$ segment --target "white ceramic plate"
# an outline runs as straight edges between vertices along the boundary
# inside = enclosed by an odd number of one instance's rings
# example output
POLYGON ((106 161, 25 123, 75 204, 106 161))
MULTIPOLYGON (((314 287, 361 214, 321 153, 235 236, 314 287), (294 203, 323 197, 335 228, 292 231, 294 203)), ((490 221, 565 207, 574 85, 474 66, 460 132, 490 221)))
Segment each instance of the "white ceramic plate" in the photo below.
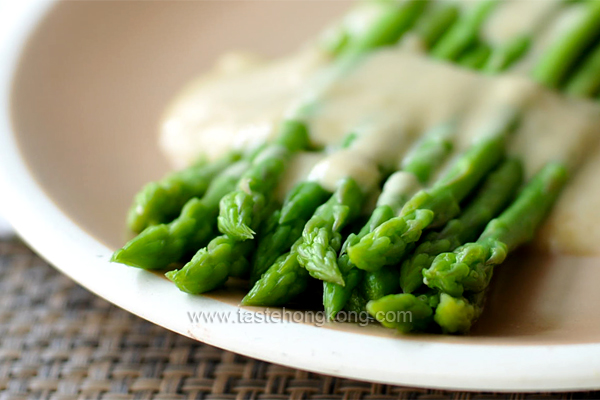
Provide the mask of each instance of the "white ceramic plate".
POLYGON ((159 115, 169 98, 187 81, 208 66, 217 54, 230 48, 249 49, 277 55, 311 35, 348 5, 343 2, 320 1, 170 2, 19 2, 11 12, 11 25, 0 56, 0 206, 22 237, 41 255, 66 274, 100 296, 148 320, 182 334, 245 355, 316 372, 359 379, 414 386, 499 391, 563 390, 600 388, 600 295, 596 289, 600 274, 598 259, 574 257, 560 260, 524 252, 498 273, 487 311, 471 337, 402 336, 375 326, 362 328, 347 324, 329 324, 323 327, 294 322, 239 323, 263 311, 236 307, 241 293, 233 287, 205 297, 185 295, 158 275, 109 263, 110 254, 125 238, 123 219, 131 196, 145 182, 161 175, 167 168, 156 146, 155 129, 159 115), (191 323, 188 312, 229 312, 235 322, 191 323))

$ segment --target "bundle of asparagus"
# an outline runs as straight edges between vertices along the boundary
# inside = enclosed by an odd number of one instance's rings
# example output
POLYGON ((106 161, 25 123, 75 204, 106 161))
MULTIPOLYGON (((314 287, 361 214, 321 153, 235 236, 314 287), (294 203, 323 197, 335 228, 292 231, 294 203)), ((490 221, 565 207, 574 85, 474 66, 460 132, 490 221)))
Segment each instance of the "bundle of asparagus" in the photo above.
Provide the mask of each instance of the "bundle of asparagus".
MULTIPOLYGON (((312 148, 308 120, 320 100, 318 95, 295 107, 281 126, 276 140, 252 151, 232 153, 213 163, 202 162, 146 186, 134 201, 128 220, 130 228, 138 235, 112 256, 115 262, 151 270, 171 270, 165 274, 185 293, 200 294, 222 286, 229 277, 249 278, 253 286, 241 304, 269 306, 284 305, 306 292, 311 281, 323 280, 323 306, 331 320, 343 309, 366 310, 383 325, 404 331, 439 329, 449 333, 468 331, 481 312, 494 267, 502 263, 509 252, 532 238, 566 182, 567 168, 559 163, 549 163, 530 181, 510 205, 523 180, 520 160, 507 158, 506 145, 519 120, 522 109, 503 110, 498 121, 486 121, 472 146, 460 155, 440 177, 433 180, 450 154, 458 124, 450 120, 425 133, 396 167, 371 160, 381 180, 366 188, 349 175, 338 181, 334 192, 313 179, 299 182, 279 205, 273 194, 294 153, 312 148), (383 183, 376 206, 363 222, 362 214, 369 196, 383 183), (412 315, 410 321, 387 318, 395 312, 412 315), (179 270, 172 268, 189 259, 179 270)), ((484 0, 465 11, 458 4, 409 0, 380 2, 365 29, 342 23, 327 35, 326 46, 333 59, 326 72, 330 82, 342 79, 377 48, 393 45, 412 35, 430 56, 489 74, 501 74, 526 57, 543 22, 501 44, 484 43, 480 30, 499 5, 498 0, 484 0)), ((599 49, 600 3, 592 0, 577 5, 586 9, 576 26, 548 47, 534 66, 531 76, 540 84, 578 96, 591 97, 600 93, 599 49)), ((359 146, 350 134, 338 151, 359 146)), ((556 11, 574 6, 565 2, 556 4, 556 11)))

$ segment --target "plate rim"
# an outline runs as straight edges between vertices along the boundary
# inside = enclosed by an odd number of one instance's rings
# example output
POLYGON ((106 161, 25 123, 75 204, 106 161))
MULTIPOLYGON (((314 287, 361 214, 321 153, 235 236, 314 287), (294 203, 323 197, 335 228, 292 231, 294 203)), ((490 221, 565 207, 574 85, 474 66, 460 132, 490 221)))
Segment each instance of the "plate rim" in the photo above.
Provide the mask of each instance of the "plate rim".
POLYGON ((184 311, 176 316, 173 309, 221 312, 249 315, 255 313, 207 297, 187 295, 178 291, 167 281, 153 274, 109 263, 111 250, 80 228, 53 202, 36 181, 19 149, 11 124, 11 99, 12 78, 17 70, 21 52, 30 34, 56 1, 52 0, 28 0, 13 9, 13 25, 0 46, 0 173, 0 205, 6 217, 21 237, 41 256, 60 271, 102 298, 142 318, 173 331, 214 346, 255 358, 304 370, 347 378, 399 385, 455 390, 511 392, 516 391, 558 391, 600 389, 600 342, 587 344, 493 345, 439 343, 364 335, 295 323, 245 324, 243 329, 231 329, 231 323, 191 324, 184 311))

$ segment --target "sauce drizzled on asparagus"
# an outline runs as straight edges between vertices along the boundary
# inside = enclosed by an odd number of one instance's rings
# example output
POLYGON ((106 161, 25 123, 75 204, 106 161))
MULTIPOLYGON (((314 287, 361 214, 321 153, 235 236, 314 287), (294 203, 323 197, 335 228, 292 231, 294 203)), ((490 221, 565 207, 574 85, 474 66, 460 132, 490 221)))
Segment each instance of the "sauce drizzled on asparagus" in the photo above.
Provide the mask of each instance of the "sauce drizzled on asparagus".
MULTIPOLYGON (((221 73, 194 86, 171 107, 163 125, 162 143, 174 159, 188 163, 201 152, 210 161, 207 167, 192 167, 204 172, 201 189, 184 191, 189 168, 147 188, 132 209, 132 230, 143 232, 115 254, 112 260, 147 269, 168 269, 182 261, 187 264, 166 274, 183 292, 202 293, 223 285, 229 277, 250 277, 253 287, 242 303, 249 305, 282 305, 302 295, 314 280, 323 280, 325 308, 330 319, 344 307, 355 310, 367 309, 382 323, 405 331, 437 328, 450 333, 467 331, 481 311, 489 279, 457 291, 444 286, 456 268, 441 268, 455 249, 485 248, 493 240, 482 263, 488 265, 496 248, 510 250, 525 241, 487 234, 483 243, 469 244, 505 206, 521 180, 521 163, 529 188, 539 188, 540 176, 553 175, 559 183, 528 197, 545 197, 528 231, 536 230, 562 190, 564 171, 576 172, 595 145, 600 129, 600 106, 574 97, 592 97, 600 93, 600 73, 596 73, 600 43, 600 9, 597 2, 530 2, 489 0, 460 3, 410 1, 371 2, 360 6, 326 34, 325 46, 309 45, 291 58, 270 64, 247 63, 235 72, 221 73), (413 325, 384 320, 375 314, 381 311, 413 312, 417 318, 413 325), (430 132, 449 125, 453 129, 441 140, 430 132), (494 178, 505 185, 499 190, 494 178)), ((520 199, 535 190, 528 189, 496 220, 514 226, 527 210, 520 199)))

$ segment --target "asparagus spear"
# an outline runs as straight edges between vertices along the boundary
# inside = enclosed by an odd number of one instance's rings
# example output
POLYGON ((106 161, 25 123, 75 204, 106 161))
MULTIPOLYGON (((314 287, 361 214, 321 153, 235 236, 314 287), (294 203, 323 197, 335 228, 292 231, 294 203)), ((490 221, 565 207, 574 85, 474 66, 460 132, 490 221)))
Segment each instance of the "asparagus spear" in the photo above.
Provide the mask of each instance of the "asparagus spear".
MULTIPOLYGON (((326 278, 342 283, 341 275, 321 270, 315 267, 311 270, 302 266, 299 259, 299 248, 304 242, 304 236, 300 236, 296 241, 289 252, 279 257, 276 262, 267 269, 242 301, 243 305, 255 305, 270 306, 284 304, 302 292, 301 288, 306 288, 311 274, 318 279, 326 278)), ((335 193, 325 204, 318 208, 308 222, 306 226, 321 226, 334 227, 331 231, 332 236, 339 236, 339 231, 355 216, 348 209, 354 207, 353 204, 362 202, 363 195, 361 190, 352 178, 341 180, 335 193)), ((312 262, 311 258, 308 263, 312 262)))
MULTIPOLYGON (((242 277, 246 278, 250 276, 251 270, 250 258, 254 249, 254 243, 250 241, 238 241, 226 235, 221 235, 214 238, 203 248, 197 251, 193 258, 179 270, 174 270, 165 275, 171 280, 183 291, 194 294, 199 294, 216 289, 224 283, 229 276, 242 277)), ((272 203, 263 210, 265 214, 271 212, 274 207, 272 203)))
POLYGON ((206 191, 212 179, 222 171, 240 158, 240 154, 232 153, 213 163, 200 162, 185 169, 172 173, 161 180, 147 184, 135 197, 127 218, 127 223, 132 232, 139 233, 149 226, 168 222, 177 217, 184 204, 193 197, 201 197, 206 191))
POLYGON ((492 123, 492 134, 483 135, 483 139, 476 143, 462 156, 456 161, 448 173, 430 189, 418 192, 403 208, 399 216, 389 220, 361 239, 360 242, 348 248, 348 253, 351 262, 359 268, 368 271, 375 271, 386 265, 396 264, 403 258, 409 245, 418 241, 423 230, 429 227, 441 226, 458 214, 459 210, 459 204, 481 180, 503 157, 506 137, 512 131, 516 119, 512 116, 503 120, 499 127, 492 123))
POLYGON ((434 320, 441 328, 444 333, 467 333, 470 329, 473 323, 478 319, 482 312, 485 298, 485 292, 480 292, 469 295, 470 299, 463 297, 459 298, 453 297, 445 293, 441 293, 439 303, 435 309, 434 320))
POLYGON ((388 2, 389 8, 370 26, 366 32, 352 39, 342 53, 342 57, 354 57, 365 53, 373 49, 394 44, 414 25, 425 9, 429 2, 428 0, 410 0, 402 2, 388 2))
POLYGON ((404 333, 429 330, 435 323, 441 328, 443 333, 467 333, 476 319, 482 314, 485 297, 485 292, 471 293, 466 297, 455 298, 445 293, 431 292, 417 296, 406 293, 395 295, 389 295, 380 299, 380 301, 370 301, 366 306, 370 313, 374 317, 386 327, 395 328, 404 333))
POLYGON ((592 0, 584 2, 587 9, 582 18, 571 32, 564 36, 548 50, 536 67, 533 72, 533 78, 538 82, 546 86, 555 88, 561 84, 571 68, 577 60, 589 46, 600 34, 600 2, 592 0))
POLYGON ((221 197, 234 189, 240 176, 249 165, 249 161, 239 161, 224 171, 212 181, 203 199, 193 198, 185 204, 179 216, 170 223, 150 226, 120 249, 113 254, 111 261, 120 263, 135 267, 153 270, 167 269, 170 264, 179 261, 188 253, 202 247, 213 234, 216 227, 215 219, 221 197))
POLYGON ((551 208, 567 180, 567 170, 561 163, 549 163, 532 179, 513 204, 497 218, 490 222, 477 242, 463 245, 451 253, 444 253, 437 256, 429 269, 423 272, 425 282, 429 287, 438 289, 454 297, 460 297, 465 290, 479 292, 486 289, 491 278, 494 266, 501 264, 509 252, 531 239, 535 231, 551 208))
POLYGON ((457 5, 449 2, 437 2, 433 4, 433 9, 424 16, 415 29, 417 35, 422 41, 426 49, 428 50, 434 47, 435 45, 458 19, 460 12, 457 5))
POLYGON ((460 65, 467 68, 477 70, 481 69, 488 61, 492 53, 491 47, 485 44, 480 44, 470 51, 465 54, 459 58, 458 63, 460 65))
POLYGON ((484 232, 477 241, 458 248, 452 253, 443 253, 437 256, 428 270, 423 270, 426 283, 435 291, 418 296, 408 293, 387 296, 367 304, 367 308, 372 315, 385 326, 396 328, 403 332, 424 330, 434 321, 447 333, 467 332, 481 313, 484 304, 485 292, 489 284, 494 266, 502 263, 509 252, 533 237, 534 232, 550 209, 566 182, 566 169, 560 164, 550 163, 537 174, 520 194, 515 202, 496 219, 491 221, 484 232), (411 318, 397 322, 397 315, 410 314, 411 318))
POLYGON ((491 74, 496 74, 509 68, 512 64, 523 56, 529 49, 531 45, 531 35, 519 35, 493 51, 483 67, 483 72, 491 74))
POLYGON ((466 50, 478 41, 479 31, 481 27, 495 7, 500 2, 497 0, 483 0, 476 5, 466 16, 453 25, 449 32, 434 46, 431 53, 433 57, 446 60, 453 61, 457 60, 466 50))
MULTIPOLYGON (((437 170, 450 154, 453 147, 452 138, 457 128, 456 120, 450 120, 450 121, 434 127, 419 140, 403 158, 400 166, 400 170, 413 175, 421 184, 425 184, 437 170)), ((386 191, 384 190, 382 194, 382 198, 381 203, 389 205, 394 208, 403 206, 407 199, 400 199, 392 192, 392 199, 385 199, 386 191)))
MULTIPOLYGON (((297 252, 294 245, 291 251, 279 257, 275 262, 262 276, 254 285, 242 300, 241 304, 249 306, 279 306, 284 305, 306 290, 310 277, 308 271, 299 264, 297 257, 297 252)), ((299 244, 302 239, 298 239, 299 244)))
POLYGON ((344 285, 344 281, 337 265, 337 254, 342 244, 341 230, 349 223, 358 216, 364 200, 364 193, 355 181, 349 177, 341 181, 336 191, 327 202, 319 207, 304 228, 301 241, 296 247, 299 262, 314 278, 333 283, 344 285))
POLYGON ((330 194, 316 182, 300 182, 288 195, 281 209, 274 212, 261 237, 254 257, 251 275, 251 283, 255 283, 261 276, 275 261, 278 257, 289 249, 301 235, 304 227, 319 205, 323 203, 330 194))
POLYGON ((459 281, 463 280, 462 289, 482 289, 477 291, 464 294, 465 297, 453 296, 448 293, 441 293, 440 302, 435 311, 434 320, 442 329, 443 333, 464 333, 468 332, 483 310, 486 291, 493 272, 494 265, 499 265, 503 260, 503 256, 497 249, 511 251, 520 244, 532 238, 535 230, 549 211, 565 183, 567 178, 566 169, 559 164, 549 164, 539 173, 523 191, 516 202, 496 220, 491 222, 486 230, 477 243, 465 246, 461 249, 456 250, 457 255, 456 259, 465 263, 462 268, 470 268, 469 277, 459 278, 452 277, 453 283, 449 286, 455 294, 459 292, 461 288, 459 281), (489 255, 477 259, 466 254, 479 244, 483 244, 489 255), (481 275, 474 275, 477 270, 481 275), (497 239, 497 243, 491 243, 497 239))
MULTIPOLYGON (((394 217, 406 202, 416 191, 420 185, 428 181, 431 175, 448 156, 452 147, 450 137, 455 129, 455 124, 452 122, 438 126, 424 136, 404 158, 401 167, 401 171, 392 174, 385 183, 382 193, 379 198, 376 207, 368 221, 363 227, 358 234, 351 234, 344 243, 337 263, 345 282, 344 286, 334 283, 324 282, 324 292, 323 303, 328 318, 333 319, 338 312, 343 308, 357 285, 363 279, 363 271, 354 267, 349 259, 346 249, 359 242, 361 238, 371 232, 384 222, 394 217)), ((377 279, 368 277, 367 282, 372 283, 377 279)), ((384 287, 376 282, 374 286, 384 287)), ((355 296, 362 296, 362 293, 355 296)))
POLYGON ((237 274, 248 268, 247 254, 252 250, 252 242, 238 242, 224 235, 215 238, 204 248, 197 252, 190 262, 185 265, 181 270, 173 270, 165 274, 168 279, 174 282, 179 289, 187 293, 194 294, 198 294, 213 290, 223 285, 234 270, 237 274))
POLYGON ((565 92, 571 95, 581 97, 591 97, 600 92, 600 46, 597 46, 595 50, 588 56, 572 77, 570 77, 565 88, 565 92))
POLYGON ((266 147, 255 159, 251 167, 242 177, 238 185, 238 189, 225 195, 221 200, 218 221, 219 230, 234 239, 241 241, 252 239, 258 226, 261 221, 259 217, 264 209, 267 197, 272 193, 284 171, 287 163, 292 154, 308 146, 309 140, 306 126, 301 122, 288 120, 283 123, 280 136, 276 142, 266 147))
MULTIPOLYGON (((366 307, 368 302, 362 292, 358 290, 354 289, 347 300, 345 305, 343 308, 344 310, 355 313, 358 315, 368 309, 366 307)), ((332 319, 336 316, 329 316, 329 319, 332 319)))
POLYGON ((432 297, 425 295, 417 296, 402 293, 404 294, 389 295, 367 303, 366 308, 371 315, 385 327, 397 329, 401 332, 406 333, 413 331, 421 331, 426 330, 433 320, 433 310, 432 297))
POLYGON ((522 167, 519 161, 512 159, 505 162, 487 177, 482 186, 460 217, 449 222, 442 231, 429 233, 412 254, 410 258, 404 261, 401 267, 400 284, 404 293, 411 293, 421 287, 423 279, 422 271, 430 266, 436 256, 445 252, 452 251, 460 245, 475 239, 481 232, 485 226, 496 214, 500 212, 513 197, 522 179, 522 167))

